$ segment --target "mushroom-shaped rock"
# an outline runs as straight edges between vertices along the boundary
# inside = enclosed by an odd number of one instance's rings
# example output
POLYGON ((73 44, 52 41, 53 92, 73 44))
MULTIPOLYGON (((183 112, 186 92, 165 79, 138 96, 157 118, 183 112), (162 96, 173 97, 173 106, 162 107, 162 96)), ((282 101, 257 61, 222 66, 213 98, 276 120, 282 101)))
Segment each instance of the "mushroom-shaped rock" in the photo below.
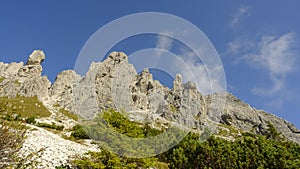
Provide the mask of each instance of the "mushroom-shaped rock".
POLYGON ((18 72, 18 76, 23 77, 27 77, 25 78, 32 77, 36 77, 41 76, 42 72, 42 68, 41 64, 45 58, 45 55, 43 51, 41 50, 34 50, 30 55, 26 64, 20 68, 18 72))
POLYGON ((45 55, 43 51, 41 50, 34 50, 29 57, 27 62, 26 65, 40 65, 45 59, 45 55))

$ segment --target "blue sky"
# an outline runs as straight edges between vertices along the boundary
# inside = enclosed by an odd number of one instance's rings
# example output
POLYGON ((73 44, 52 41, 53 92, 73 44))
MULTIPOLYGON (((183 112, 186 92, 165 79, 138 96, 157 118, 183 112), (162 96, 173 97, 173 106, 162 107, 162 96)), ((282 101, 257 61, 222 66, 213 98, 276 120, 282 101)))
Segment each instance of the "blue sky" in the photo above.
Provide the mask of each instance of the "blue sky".
MULTIPOLYGON (((221 58, 225 71, 227 83, 227 90, 256 108, 271 112, 290 121, 300 128, 300 95, 300 76, 299 61, 300 31, 299 12, 300 2, 296 0, 282 1, 260 1, 256 0, 250 1, 235 1, 231 0, 223 1, 188 1, 188 2, 173 0, 160 1, 156 0, 148 1, 131 1, 127 0, 113 1, 74 1, 0 1, 0 61, 6 62, 19 61, 26 62, 27 56, 35 49, 43 49, 47 58, 43 64, 44 72, 52 82, 55 78, 56 74, 65 69, 74 69, 76 59, 82 47, 92 34, 107 23, 123 16, 139 12, 160 12, 172 14, 185 19, 194 24, 205 33, 215 47, 221 58)), ((152 37, 143 36, 115 47, 117 49, 123 50, 127 53, 145 47, 157 47, 157 40, 152 37)))

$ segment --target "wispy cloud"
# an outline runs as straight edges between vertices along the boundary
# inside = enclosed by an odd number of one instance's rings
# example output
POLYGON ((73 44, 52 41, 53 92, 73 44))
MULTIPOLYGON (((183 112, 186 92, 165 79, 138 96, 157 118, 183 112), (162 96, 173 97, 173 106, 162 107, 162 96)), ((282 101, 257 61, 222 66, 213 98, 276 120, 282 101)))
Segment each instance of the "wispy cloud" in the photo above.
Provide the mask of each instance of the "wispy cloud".
POLYGON ((238 38, 240 39, 236 39, 227 43, 227 48, 225 52, 225 55, 243 55, 252 51, 253 51, 254 48, 256 48, 256 44, 253 40, 242 38, 238 38))
MULTIPOLYGON (((181 48, 180 52, 181 52, 179 57, 184 59, 186 65, 180 63, 176 65, 176 68, 179 69, 183 76, 183 80, 186 82, 189 81, 196 82, 197 87, 200 92, 205 95, 207 94, 211 94, 215 92, 225 92, 226 90, 224 85, 222 82, 222 78, 221 74, 218 74, 218 76, 214 76, 210 74, 209 73, 207 68, 205 64, 202 63, 198 56, 194 53, 184 48, 181 48)), ((214 69, 209 71, 213 72, 222 72, 223 68, 224 67, 220 67, 221 65, 219 67, 217 66, 213 68, 214 69)), ((197 52, 198 53, 202 53, 201 49, 199 48, 197 52)))
POLYGON ((240 40, 230 42, 227 51, 237 55, 241 55, 243 57, 238 58, 238 62, 243 61, 255 68, 263 70, 267 72, 270 80, 271 86, 266 87, 256 86, 252 89, 252 93, 256 95, 270 97, 274 98, 266 105, 272 105, 273 107, 275 103, 277 107, 282 104, 284 99, 286 99, 289 92, 286 86, 286 76, 294 70, 295 70, 296 66, 295 64, 297 59, 297 51, 295 48, 295 38, 296 34, 294 32, 290 32, 280 36, 260 36, 258 43, 253 43, 253 40, 245 40, 245 42, 241 42, 240 40))
MULTIPOLYGON (((156 57, 155 66, 165 67, 169 71, 168 73, 174 76, 179 73, 183 76, 183 81, 186 82, 190 81, 196 83, 198 90, 203 94, 210 94, 214 92, 225 92, 226 88, 223 83, 221 74, 218 76, 209 75, 206 65, 202 63, 201 59, 193 52, 188 48, 184 47, 180 47, 172 59, 170 56, 170 52, 172 48, 175 43, 172 38, 172 32, 165 32, 158 36, 157 37, 156 48, 155 53, 156 57)), ((204 56, 209 55, 206 50, 199 48, 195 51, 199 54, 200 52, 204 56)), ((211 72, 223 72, 223 67, 215 66, 211 72)), ((189 33, 188 30, 181 32, 185 34, 189 33)), ((154 62, 153 60, 148 62, 154 62)))
POLYGON ((173 39, 167 36, 164 35, 171 35, 173 34, 169 32, 164 32, 166 33, 162 33, 163 35, 158 35, 157 38, 156 48, 158 48, 158 51, 157 49, 156 53, 158 57, 162 55, 165 49, 167 51, 169 51, 172 47, 173 39), (163 50, 159 50, 162 49, 163 49, 163 50))
POLYGON ((241 21, 250 15, 250 11, 249 13, 250 7, 248 6, 241 6, 243 7, 239 7, 235 13, 233 14, 229 24, 233 27, 239 24, 240 22, 241 24, 241 21))
POLYGON ((268 96, 272 95, 277 94, 283 89, 284 85, 284 79, 280 77, 271 76, 270 79, 272 83, 273 86, 267 88, 255 87, 252 89, 252 93, 257 94, 255 95, 268 96))
POLYGON ((295 38, 295 33, 291 32, 286 34, 279 37, 277 36, 263 36, 258 46, 259 52, 260 53, 254 54, 249 54, 244 56, 246 60, 250 62, 251 63, 257 64, 268 70, 270 74, 270 76, 274 77, 280 76, 284 76, 295 68, 295 63, 297 55, 296 56, 296 51, 294 50, 295 38))

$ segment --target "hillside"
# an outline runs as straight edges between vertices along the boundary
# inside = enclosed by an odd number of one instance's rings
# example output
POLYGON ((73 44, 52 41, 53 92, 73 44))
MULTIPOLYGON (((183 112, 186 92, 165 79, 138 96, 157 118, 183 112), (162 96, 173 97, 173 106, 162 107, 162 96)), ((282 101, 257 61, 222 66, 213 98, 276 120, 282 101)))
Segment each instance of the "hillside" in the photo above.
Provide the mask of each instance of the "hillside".
MULTIPOLYGON (((168 164, 172 169, 178 163, 179 168, 193 168, 187 161, 197 157, 188 157, 187 155, 195 150, 189 150, 184 141, 192 141, 191 145, 199 146, 206 150, 207 156, 211 155, 206 143, 218 142, 219 145, 227 144, 233 151, 245 141, 252 139, 254 145, 253 139, 257 139, 257 145, 277 144, 267 139, 270 137, 279 142, 286 139, 289 145, 279 150, 283 152, 291 145, 300 145, 300 131, 292 124, 276 115, 255 109, 229 93, 217 93, 204 96, 198 91, 195 84, 191 82, 183 83, 181 75, 177 75, 172 89, 165 87, 158 81, 154 80, 148 69, 144 69, 141 73, 137 73, 133 65, 129 63, 126 55, 121 52, 113 52, 102 62, 92 63, 86 75, 82 77, 73 70, 66 70, 58 74, 53 84, 42 73, 41 63, 45 60, 45 54, 40 50, 35 50, 29 57, 26 63, 6 63, 0 62, 0 113, 3 120, 10 123, 16 121, 26 124, 27 132, 22 148, 18 151, 19 155, 25 157, 36 151, 44 150, 34 159, 39 162, 38 168, 53 168, 57 166, 67 164, 73 159, 89 151, 106 153, 103 158, 108 157, 122 161, 119 163, 126 163, 144 166, 155 164, 159 168, 168 164), (106 142, 109 137, 109 126, 119 133, 135 138, 156 137, 158 141, 148 145, 144 151, 137 151, 136 146, 140 144, 129 139, 130 144, 126 147, 122 147, 123 144, 116 144, 116 134, 111 142, 106 142), (130 159, 120 158, 103 150, 99 151, 95 142, 99 141, 102 147, 116 146, 111 150, 130 159), (172 161, 171 157, 176 155, 175 150, 187 158, 185 162, 172 161), (135 161, 130 157, 141 157, 150 158, 145 162, 135 161), (99 131, 94 135, 90 131, 91 127, 99 131), (177 134, 173 141, 168 133, 177 134), (100 125, 99 129, 93 126, 96 118, 96 123, 100 125), (163 160, 157 162, 152 156, 163 160), (174 152, 166 151, 173 147, 174 152), (101 118, 105 119, 105 123, 101 123, 101 118), (163 141, 172 143, 164 145, 163 141), (80 134, 73 133, 80 130, 80 134), (84 128, 78 127, 80 123, 84 128)), ((117 135, 122 143, 127 141, 121 136, 117 135)), ((197 167, 203 166, 212 162, 207 161, 197 167)), ((225 165, 228 161, 223 164, 219 163, 214 165, 225 165)), ((300 154, 292 155, 298 158, 300 154)), ((296 161, 294 165, 299 165, 296 161)), ((232 159, 236 158, 233 154, 232 159)))

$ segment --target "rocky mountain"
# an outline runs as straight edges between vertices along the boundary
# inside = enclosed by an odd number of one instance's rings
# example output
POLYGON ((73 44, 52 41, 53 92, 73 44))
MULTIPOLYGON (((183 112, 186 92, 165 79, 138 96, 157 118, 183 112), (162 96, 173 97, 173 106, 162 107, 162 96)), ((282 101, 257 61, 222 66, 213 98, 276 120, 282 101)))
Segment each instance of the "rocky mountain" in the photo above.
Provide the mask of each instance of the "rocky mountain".
POLYGON ((230 133, 233 127, 238 132, 246 131, 264 135, 267 134, 267 126, 269 122, 275 126, 279 132, 289 140, 296 142, 300 144, 300 132, 294 125, 283 119, 273 114, 258 110, 245 103, 231 94, 227 93, 217 93, 204 96, 197 89, 196 85, 192 82, 183 83, 181 75, 177 75, 173 83, 173 88, 169 89, 153 78, 148 69, 144 69, 141 73, 137 73, 133 65, 128 62, 128 57, 123 52, 113 52, 102 62, 92 63, 88 71, 85 76, 80 76, 73 70, 66 70, 58 74, 52 85, 46 76, 42 76, 42 68, 41 64, 45 59, 45 55, 43 51, 39 50, 35 50, 29 57, 25 65, 23 62, 17 63, 14 62, 9 64, 0 62, 0 97, 7 97, 12 98, 20 96, 30 97, 37 96, 38 100, 51 112, 51 116, 38 119, 38 121, 51 124, 63 125, 67 129, 72 127, 78 123, 77 121, 69 118, 61 113, 61 109, 77 115, 83 119, 93 119, 97 113, 110 108, 126 112, 128 116, 131 120, 150 123, 154 127, 163 127, 156 124, 165 124, 172 123, 185 129, 200 133, 207 129, 211 132, 217 134, 221 131, 227 131, 229 134, 223 138, 228 139, 234 139, 230 133))

